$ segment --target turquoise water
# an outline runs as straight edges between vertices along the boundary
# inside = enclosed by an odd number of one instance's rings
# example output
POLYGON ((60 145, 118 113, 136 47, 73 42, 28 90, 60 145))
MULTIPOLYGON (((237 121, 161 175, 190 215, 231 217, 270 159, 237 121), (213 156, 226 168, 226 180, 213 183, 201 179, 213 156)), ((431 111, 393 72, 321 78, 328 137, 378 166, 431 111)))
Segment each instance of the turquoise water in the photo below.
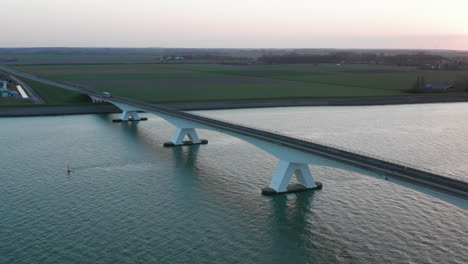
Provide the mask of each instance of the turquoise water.
MULTIPOLYGON (((0 118, 0 263, 465 263, 468 259, 468 211, 427 195, 378 178, 335 169, 311 166, 314 176, 324 184, 324 190, 271 197, 260 195, 260 189, 268 184, 277 162, 275 158, 240 140, 211 131, 199 131, 201 137, 209 139, 209 144, 195 147, 163 148, 162 144, 170 139, 174 128, 163 120, 148 114, 149 121, 137 123, 111 123, 112 114, 19 118, 0 118), (66 174, 67 163, 72 163, 73 173, 66 174)), ((431 104, 427 105, 399 106, 315 108, 311 107, 204 111, 200 113, 283 131, 291 134, 408 162, 466 181, 467 121, 468 104, 431 104)))

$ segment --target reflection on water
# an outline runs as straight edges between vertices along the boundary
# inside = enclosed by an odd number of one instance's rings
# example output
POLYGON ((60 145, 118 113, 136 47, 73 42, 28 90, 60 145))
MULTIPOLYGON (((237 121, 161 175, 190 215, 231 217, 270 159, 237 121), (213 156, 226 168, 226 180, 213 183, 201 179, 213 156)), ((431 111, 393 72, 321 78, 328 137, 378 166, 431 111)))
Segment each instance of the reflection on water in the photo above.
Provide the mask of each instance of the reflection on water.
MULTIPOLYGON (((153 116, 146 122, 111 123, 112 115, 79 115, 62 117, 0 118, 1 133, 0 142, 0 263, 465 263, 468 258, 468 224, 466 211, 436 198, 381 179, 350 171, 311 166, 314 175, 325 187, 317 191, 275 196, 261 196, 260 189, 268 184, 277 164, 275 158, 240 140, 213 131, 200 131, 201 136, 210 140, 210 144, 187 147, 164 148, 163 144, 171 137, 175 129, 163 120, 153 116), (65 170, 68 163, 72 163, 74 171, 69 176, 65 170)), ((301 134, 328 140, 332 138, 323 127, 318 129, 303 118, 317 124, 315 108, 277 109, 215 111, 210 114, 244 121, 267 127, 272 125, 287 132, 302 130, 301 134)), ((339 133, 340 141, 353 146, 371 144, 353 141, 356 137, 335 130, 328 124, 329 134, 339 133)), ((327 108, 333 118, 338 118, 343 109, 327 108)), ((376 133, 381 136, 393 132, 380 126, 376 133)), ((433 111, 441 118, 440 109, 421 106, 424 111, 433 111)), ((408 136, 400 146, 392 149, 406 149, 406 143, 414 136, 408 136)), ((378 137, 367 131, 366 136, 372 143, 378 137)), ((446 154, 447 147, 437 145, 421 149, 439 148, 446 154)), ((357 130, 351 126, 346 129, 354 136, 357 130)), ((408 148, 415 148, 420 143, 412 142, 408 148)), ((365 118, 370 115, 358 109, 365 118)), ((451 135, 459 133, 455 128, 451 135)), ((448 174, 456 172, 448 168, 448 174)), ((460 141, 455 135, 452 140, 460 141)))
POLYGON ((308 226, 308 216, 311 212, 313 200, 314 192, 304 192, 289 196, 281 195, 268 197, 272 214, 270 218, 269 226, 271 234, 275 235, 271 237, 272 246, 275 252, 270 256, 265 256, 268 262, 286 263, 292 259, 303 262, 313 257, 308 254, 312 253, 303 249, 313 246, 307 235, 309 233, 308 226), (285 243, 290 243, 294 246, 287 251, 284 250, 285 243))
POLYGON ((200 145, 192 145, 194 146, 182 147, 175 147, 171 148, 174 162, 175 162, 175 167, 178 168, 194 168, 197 158, 197 153, 198 153, 200 149, 200 145))

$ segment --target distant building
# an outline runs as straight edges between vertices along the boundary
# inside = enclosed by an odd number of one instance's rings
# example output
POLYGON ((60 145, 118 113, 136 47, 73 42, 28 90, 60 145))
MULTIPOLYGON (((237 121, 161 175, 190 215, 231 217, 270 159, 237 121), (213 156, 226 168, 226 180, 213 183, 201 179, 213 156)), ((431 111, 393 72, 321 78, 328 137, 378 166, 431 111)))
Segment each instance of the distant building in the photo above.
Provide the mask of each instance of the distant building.
POLYGON ((7 87, 8 81, 4 80, 3 79, 3 84, 1 89, 0 90, 0 97, 8 97, 10 96, 10 92, 7 87))
POLYGON ((3 84, 1 88, 0 89, 0 97, 19 97, 19 96, 18 92, 9 90, 8 87, 8 82, 7 80, 3 80, 3 84))
POLYGON ((173 56, 167 56, 169 57, 161 58, 161 60, 183 60, 186 58, 182 56, 177 56, 171 57, 173 56))

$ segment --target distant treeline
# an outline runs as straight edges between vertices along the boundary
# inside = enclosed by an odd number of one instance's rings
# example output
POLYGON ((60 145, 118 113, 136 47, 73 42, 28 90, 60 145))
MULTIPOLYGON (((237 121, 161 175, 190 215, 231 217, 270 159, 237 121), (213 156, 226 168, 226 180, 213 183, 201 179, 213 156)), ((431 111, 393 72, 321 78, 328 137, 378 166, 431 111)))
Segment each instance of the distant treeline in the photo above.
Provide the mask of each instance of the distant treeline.
POLYGON ((216 53, 220 53, 225 50, 213 49, 201 49, 179 48, 108 48, 81 48, 58 47, 54 48, 0 48, 0 55, 16 55, 20 54, 25 55, 110 55, 152 55, 166 53, 190 53, 195 52, 216 53))
POLYGON ((188 53, 182 52, 180 53, 166 53, 161 56, 161 60, 166 60, 170 58, 182 57, 185 60, 208 60, 217 61, 221 62, 225 60, 231 61, 235 60, 240 61, 248 61, 248 58, 231 56, 225 54, 219 53, 210 53, 196 52, 188 53))
POLYGON ((292 64, 299 63, 356 63, 388 64, 392 65, 409 66, 438 65, 451 62, 451 60, 439 55, 434 55, 422 53, 414 54, 409 54, 389 55, 373 53, 363 53, 339 52, 322 55, 318 55, 298 54, 293 52, 283 55, 265 55, 258 58, 258 61, 262 63, 273 64, 283 64, 288 63, 292 64))
MULTIPOLYGON (((423 51, 409 50, 355 50, 315 49, 252 49, 210 48, 121 48, 77 47, 73 48, 67 47, 38 47, 36 48, 0 48, 0 62, 5 63, 20 61, 24 62, 37 55, 54 57, 58 55, 64 57, 63 55, 78 56, 90 55, 95 57, 92 62, 99 60, 106 60, 101 57, 121 56, 125 58, 132 57, 139 61, 158 63, 171 63, 167 58, 184 57, 176 62, 180 63, 182 60, 188 63, 200 62, 207 63, 229 63, 250 64, 254 63, 267 64, 276 64, 309 63, 313 64, 324 63, 380 64, 410 66, 416 66, 433 69, 468 69, 468 52, 427 50, 423 51)), ((41 61, 34 58, 34 62, 41 61)), ((82 59, 81 62, 87 59, 82 59)))
POLYGON ((94 47, 86 48, 73 48, 65 47, 45 48, 39 47, 41 48, 0 48, 0 55, 126 55, 167 56, 182 56, 188 59, 216 59, 220 60, 227 59, 233 59, 231 57, 247 59, 257 58, 261 54, 262 50, 246 49, 227 49, 205 48, 92 48, 94 47))

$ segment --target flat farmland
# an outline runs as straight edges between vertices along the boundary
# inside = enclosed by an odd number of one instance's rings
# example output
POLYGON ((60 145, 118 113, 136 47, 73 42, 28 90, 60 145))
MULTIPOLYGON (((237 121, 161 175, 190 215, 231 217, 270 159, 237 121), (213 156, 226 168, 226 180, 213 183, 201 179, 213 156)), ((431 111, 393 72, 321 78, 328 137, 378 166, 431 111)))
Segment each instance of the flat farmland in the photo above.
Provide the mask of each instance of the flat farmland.
POLYGON ((104 65, 49 65, 17 66, 18 69, 46 78, 100 91, 107 91, 113 94, 154 103, 216 101, 257 100, 303 98, 324 98, 404 95, 411 87, 417 76, 425 76, 427 81, 450 81, 455 79, 458 75, 467 73, 452 71, 424 71, 409 67, 370 65, 340 65, 328 64, 314 65, 304 64, 282 65, 261 65, 169 64, 114 64, 104 65))

